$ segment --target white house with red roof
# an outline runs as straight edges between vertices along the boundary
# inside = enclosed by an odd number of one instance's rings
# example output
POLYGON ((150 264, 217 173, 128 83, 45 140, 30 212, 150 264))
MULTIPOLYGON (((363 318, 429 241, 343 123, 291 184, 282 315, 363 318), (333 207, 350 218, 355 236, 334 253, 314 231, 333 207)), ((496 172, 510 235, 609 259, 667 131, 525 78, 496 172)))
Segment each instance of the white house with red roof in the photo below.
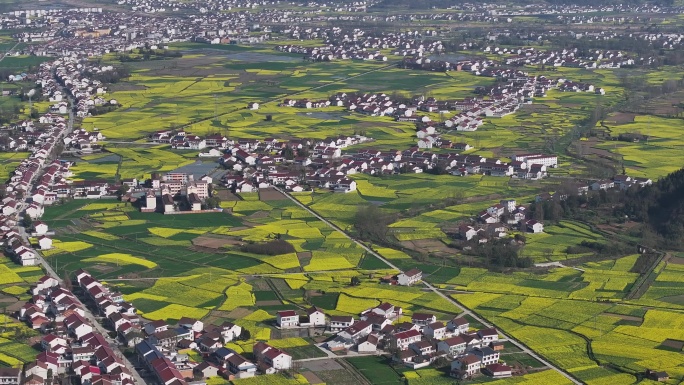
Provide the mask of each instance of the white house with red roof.
POLYGON ((48 237, 43 235, 38 238, 38 245, 42 251, 43 250, 51 249, 53 243, 52 239, 48 237))
POLYGON ((315 307, 308 308, 307 313, 309 321, 308 320, 308 325, 313 326, 326 326, 326 321, 325 314, 321 308, 315 307))
POLYGON ((373 314, 382 316, 389 319, 398 317, 402 315, 403 311, 401 307, 397 307, 389 303, 386 302, 379 305, 374 308, 368 309, 361 313, 361 319, 364 320, 373 314))
POLYGON ((292 328, 299 327, 300 324, 299 319, 299 315, 293 310, 286 310, 277 312, 277 316, 276 321, 278 327, 283 328, 292 328))
POLYGON ((397 349, 402 350, 406 350, 411 343, 422 341, 422 335, 419 331, 415 330, 408 330, 408 331, 397 333, 391 336, 390 341, 391 347, 397 349))
POLYGON ((410 286, 422 280, 422 271, 414 268, 402 273, 397 276, 397 284, 404 286, 410 286))
POLYGON ((544 227, 542 223, 535 220, 530 220, 526 222, 521 222, 526 224, 525 225, 524 230, 534 233, 541 233, 544 231, 544 227))
POLYGON ((253 348, 253 352, 258 364, 262 371, 269 374, 280 370, 287 370, 292 368, 292 356, 279 349, 273 347, 263 342, 257 342, 253 348))
POLYGON ((45 223, 41 221, 37 221, 34 223, 35 233, 38 235, 45 235, 48 231, 48 225, 45 223))
POLYGON ((59 281, 52 277, 47 275, 45 275, 38 280, 36 284, 36 288, 40 291, 49 289, 53 287, 59 286, 59 281))

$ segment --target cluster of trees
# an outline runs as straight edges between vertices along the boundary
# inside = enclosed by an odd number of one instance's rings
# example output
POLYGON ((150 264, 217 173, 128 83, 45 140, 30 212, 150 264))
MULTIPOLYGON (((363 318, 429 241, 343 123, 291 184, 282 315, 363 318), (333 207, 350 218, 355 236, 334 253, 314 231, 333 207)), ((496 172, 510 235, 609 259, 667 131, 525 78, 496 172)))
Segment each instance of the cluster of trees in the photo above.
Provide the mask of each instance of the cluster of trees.
POLYGON ((573 246, 569 246, 566 251, 569 254, 581 254, 589 252, 595 253, 595 255, 616 257, 625 255, 633 252, 633 247, 627 245, 623 243, 617 242, 607 243, 583 240, 579 245, 573 246))
MULTIPOLYGON (((680 169, 659 180, 652 185, 642 188, 634 187, 624 191, 615 190, 592 192, 586 195, 568 194, 564 200, 549 200, 531 204, 529 210, 531 218, 536 220, 554 222, 564 219, 595 220, 599 214, 604 222, 622 223, 628 219, 643 223, 629 234, 640 239, 643 244, 650 247, 684 249, 684 169, 680 169)), ((622 251, 615 244, 607 245, 591 242, 584 242, 571 251, 574 253, 592 250, 602 254, 615 254, 622 251)))
POLYGON ((680 249, 684 248, 684 169, 680 169, 662 178, 652 185, 638 190, 630 190, 626 192, 626 201, 623 209, 625 214, 637 220, 645 223, 651 231, 662 237, 667 247, 680 249))
POLYGON ((387 213, 383 211, 375 205, 367 205, 359 206, 353 221, 353 225, 359 238, 363 240, 379 243, 386 244, 389 225, 395 221, 396 215, 387 213))
POLYGON ((116 68, 112 71, 108 71, 97 73, 87 72, 84 74, 92 79, 97 80, 103 83, 110 84, 118 83, 121 80, 129 78, 131 73, 129 68, 125 66, 116 68))
POLYGON ((96 116, 108 113, 109 112, 116 110, 121 105, 115 104, 117 105, 107 104, 106 105, 96 106, 92 107, 89 111, 91 115, 96 116))
POLYGON ((15 104, 9 109, 4 109, 0 108, 0 124, 5 125, 3 124, 8 124, 17 121, 22 109, 19 104, 15 104))
POLYGON ((296 157, 308 157, 309 155, 309 149, 305 147, 304 147, 300 149, 293 149, 293 148, 289 146, 287 146, 283 149, 282 153, 283 157, 287 160, 291 160, 295 158, 296 157))
POLYGON ((255 254, 268 255, 272 255, 270 256, 292 253, 296 252, 294 246, 284 240, 280 239, 276 239, 268 242, 254 243, 247 243, 241 247, 241 251, 255 254))
POLYGON ((212 209, 219 208, 221 203, 221 199, 217 196, 215 195, 205 199, 205 205, 207 209, 212 209))
POLYGON ((530 267, 534 264, 532 258, 523 256, 520 255, 520 246, 516 243, 510 242, 510 240, 495 240, 473 249, 474 254, 482 258, 482 259, 486 267, 495 266, 505 268, 511 267, 518 268, 525 268, 530 267))

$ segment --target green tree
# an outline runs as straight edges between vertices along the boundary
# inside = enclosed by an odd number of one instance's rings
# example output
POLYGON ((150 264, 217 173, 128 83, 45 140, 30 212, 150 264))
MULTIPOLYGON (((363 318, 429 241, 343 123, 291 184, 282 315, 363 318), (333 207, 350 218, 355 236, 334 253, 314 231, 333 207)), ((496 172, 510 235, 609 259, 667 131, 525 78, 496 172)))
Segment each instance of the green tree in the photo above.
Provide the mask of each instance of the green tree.
POLYGON ((243 328, 240 334, 240 336, 239 338, 244 341, 251 339, 251 332, 245 328, 243 328))
POLYGON ((30 215, 25 215, 23 219, 23 223, 25 228, 28 230, 33 228, 33 220, 30 215))
POLYGON ((119 198, 120 198, 128 192, 130 188, 128 185, 122 184, 122 185, 118 187, 116 193, 119 198))
POLYGON ((371 204, 372 205, 362 205, 358 206, 353 222, 354 227, 361 239, 377 242, 386 242, 388 227, 394 220, 394 215, 388 214, 384 212, 376 206, 371 204))
POLYGON ((210 197, 205 200, 205 204, 208 209, 212 209, 220 207, 221 199, 217 196, 213 196, 211 197, 210 197))

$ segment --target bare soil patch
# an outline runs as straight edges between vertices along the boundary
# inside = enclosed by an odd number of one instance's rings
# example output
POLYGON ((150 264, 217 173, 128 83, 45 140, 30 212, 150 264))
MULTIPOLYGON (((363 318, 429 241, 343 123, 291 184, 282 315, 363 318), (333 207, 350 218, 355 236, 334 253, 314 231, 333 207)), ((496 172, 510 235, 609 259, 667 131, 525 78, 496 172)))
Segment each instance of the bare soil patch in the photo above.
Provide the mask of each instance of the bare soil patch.
POLYGON ((604 312, 603 315, 611 316, 620 318, 627 321, 643 322, 643 318, 641 317, 626 315, 619 314, 607 312, 604 312))
POLYGON ((301 374, 307 379, 307 380, 311 385, 326 383, 317 376, 312 372, 305 372, 301 374))
POLYGON ((549 106, 542 104, 524 104, 521 108, 522 111, 528 112, 532 112, 545 111, 549 109, 549 106))
POLYGON ((221 200, 222 201, 237 201, 241 199, 236 195, 232 193, 228 190, 218 190, 217 192, 218 196, 221 200))
POLYGON ((442 242, 438 240, 434 239, 425 239, 423 240, 402 241, 401 245, 405 247, 421 253, 430 253, 434 254, 438 256, 447 255, 453 255, 454 253, 451 249, 442 242))
POLYGON ((88 267, 93 270, 97 271, 101 273, 106 273, 111 272, 118 269, 111 265, 99 264, 95 265, 88 267))
POLYGON ((330 371, 334 371, 345 370, 342 366, 333 359, 328 359, 326 360, 305 361, 301 363, 303 368, 305 368, 313 372, 330 371))
POLYGON ((25 303, 23 301, 19 301, 15 299, 15 302, 11 303, 10 305, 4 306, 7 312, 11 313, 17 311, 18 311, 22 308, 25 303))
POLYGON ((680 265, 684 265, 684 258, 680 257, 672 256, 669 257, 668 263, 676 264, 680 265))
POLYGON ((679 350, 683 350, 681 349, 684 348, 684 341, 669 339, 667 339, 661 343, 663 344, 661 345, 665 346, 679 350))
POLYGON ((310 252, 297 252, 297 255, 298 259, 308 259, 312 258, 312 253, 310 252))
POLYGON ((259 211, 247 216, 247 218, 252 219, 261 219, 266 218, 269 216, 269 212, 265 211, 259 211))
POLYGON ((284 304, 281 301, 277 300, 267 300, 265 301, 257 301, 255 302, 256 306, 275 306, 284 304))
POLYGON ((120 82, 118 83, 109 85, 110 91, 130 91, 145 90, 149 87, 142 85, 125 82, 120 82))
POLYGON ((605 158, 613 158, 615 155, 611 152, 607 150, 594 147, 594 143, 587 141, 579 141, 580 145, 582 149, 582 155, 594 155, 605 158))
POLYGON ((625 124, 634 122, 634 120, 637 114, 632 113, 618 112, 613 114, 612 114, 605 119, 603 120, 606 122, 612 123, 616 125, 625 124))
POLYGON ((265 189, 260 189, 259 192, 259 199, 262 201, 267 201, 282 200, 287 199, 287 197, 278 191, 272 188, 267 188, 265 189))
POLYGON ((216 249, 223 247, 227 245, 241 245, 244 243, 239 240, 234 238, 222 238, 216 237, 200 236, 192 240, 192 244, 199 247, 209 248, 216 249))
POLYGON ((228 313, 226 316, 228 318, 240 319, 245 317, 252 313, 252 311, 247 309, 241 308, 236 308, 228 313))

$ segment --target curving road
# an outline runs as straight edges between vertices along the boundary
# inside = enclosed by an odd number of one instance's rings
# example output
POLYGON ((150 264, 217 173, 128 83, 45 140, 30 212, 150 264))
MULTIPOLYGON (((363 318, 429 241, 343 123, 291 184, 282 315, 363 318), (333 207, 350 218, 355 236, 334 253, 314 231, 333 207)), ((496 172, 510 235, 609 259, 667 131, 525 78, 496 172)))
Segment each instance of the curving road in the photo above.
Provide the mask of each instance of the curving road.
MULTIPOLYGON (((305 205, 278 187, 273 187, 278 191, 287 197, 300 207, 306 210, 317 218, 325 223, 330 227, 340 233, 366 251, 379 259, 392 268, 401 271, 399 268, 381 255, 349 235, 336 225, 320 215, 309 207, 305 205)), ((575 384, 580 385, 584 384, 548 361, 530 349, 525 345, 513 338, 504 334, 501 330, 497 329, 502 336, 518 348, 548 367, 556 371, 575 384)), ((428 282, 422 281, 422 284, 432 291, 458 308, 465 314, 476 320, 486 327, 494 327, 494 326, 452 298, 444 294, 428 282)))

